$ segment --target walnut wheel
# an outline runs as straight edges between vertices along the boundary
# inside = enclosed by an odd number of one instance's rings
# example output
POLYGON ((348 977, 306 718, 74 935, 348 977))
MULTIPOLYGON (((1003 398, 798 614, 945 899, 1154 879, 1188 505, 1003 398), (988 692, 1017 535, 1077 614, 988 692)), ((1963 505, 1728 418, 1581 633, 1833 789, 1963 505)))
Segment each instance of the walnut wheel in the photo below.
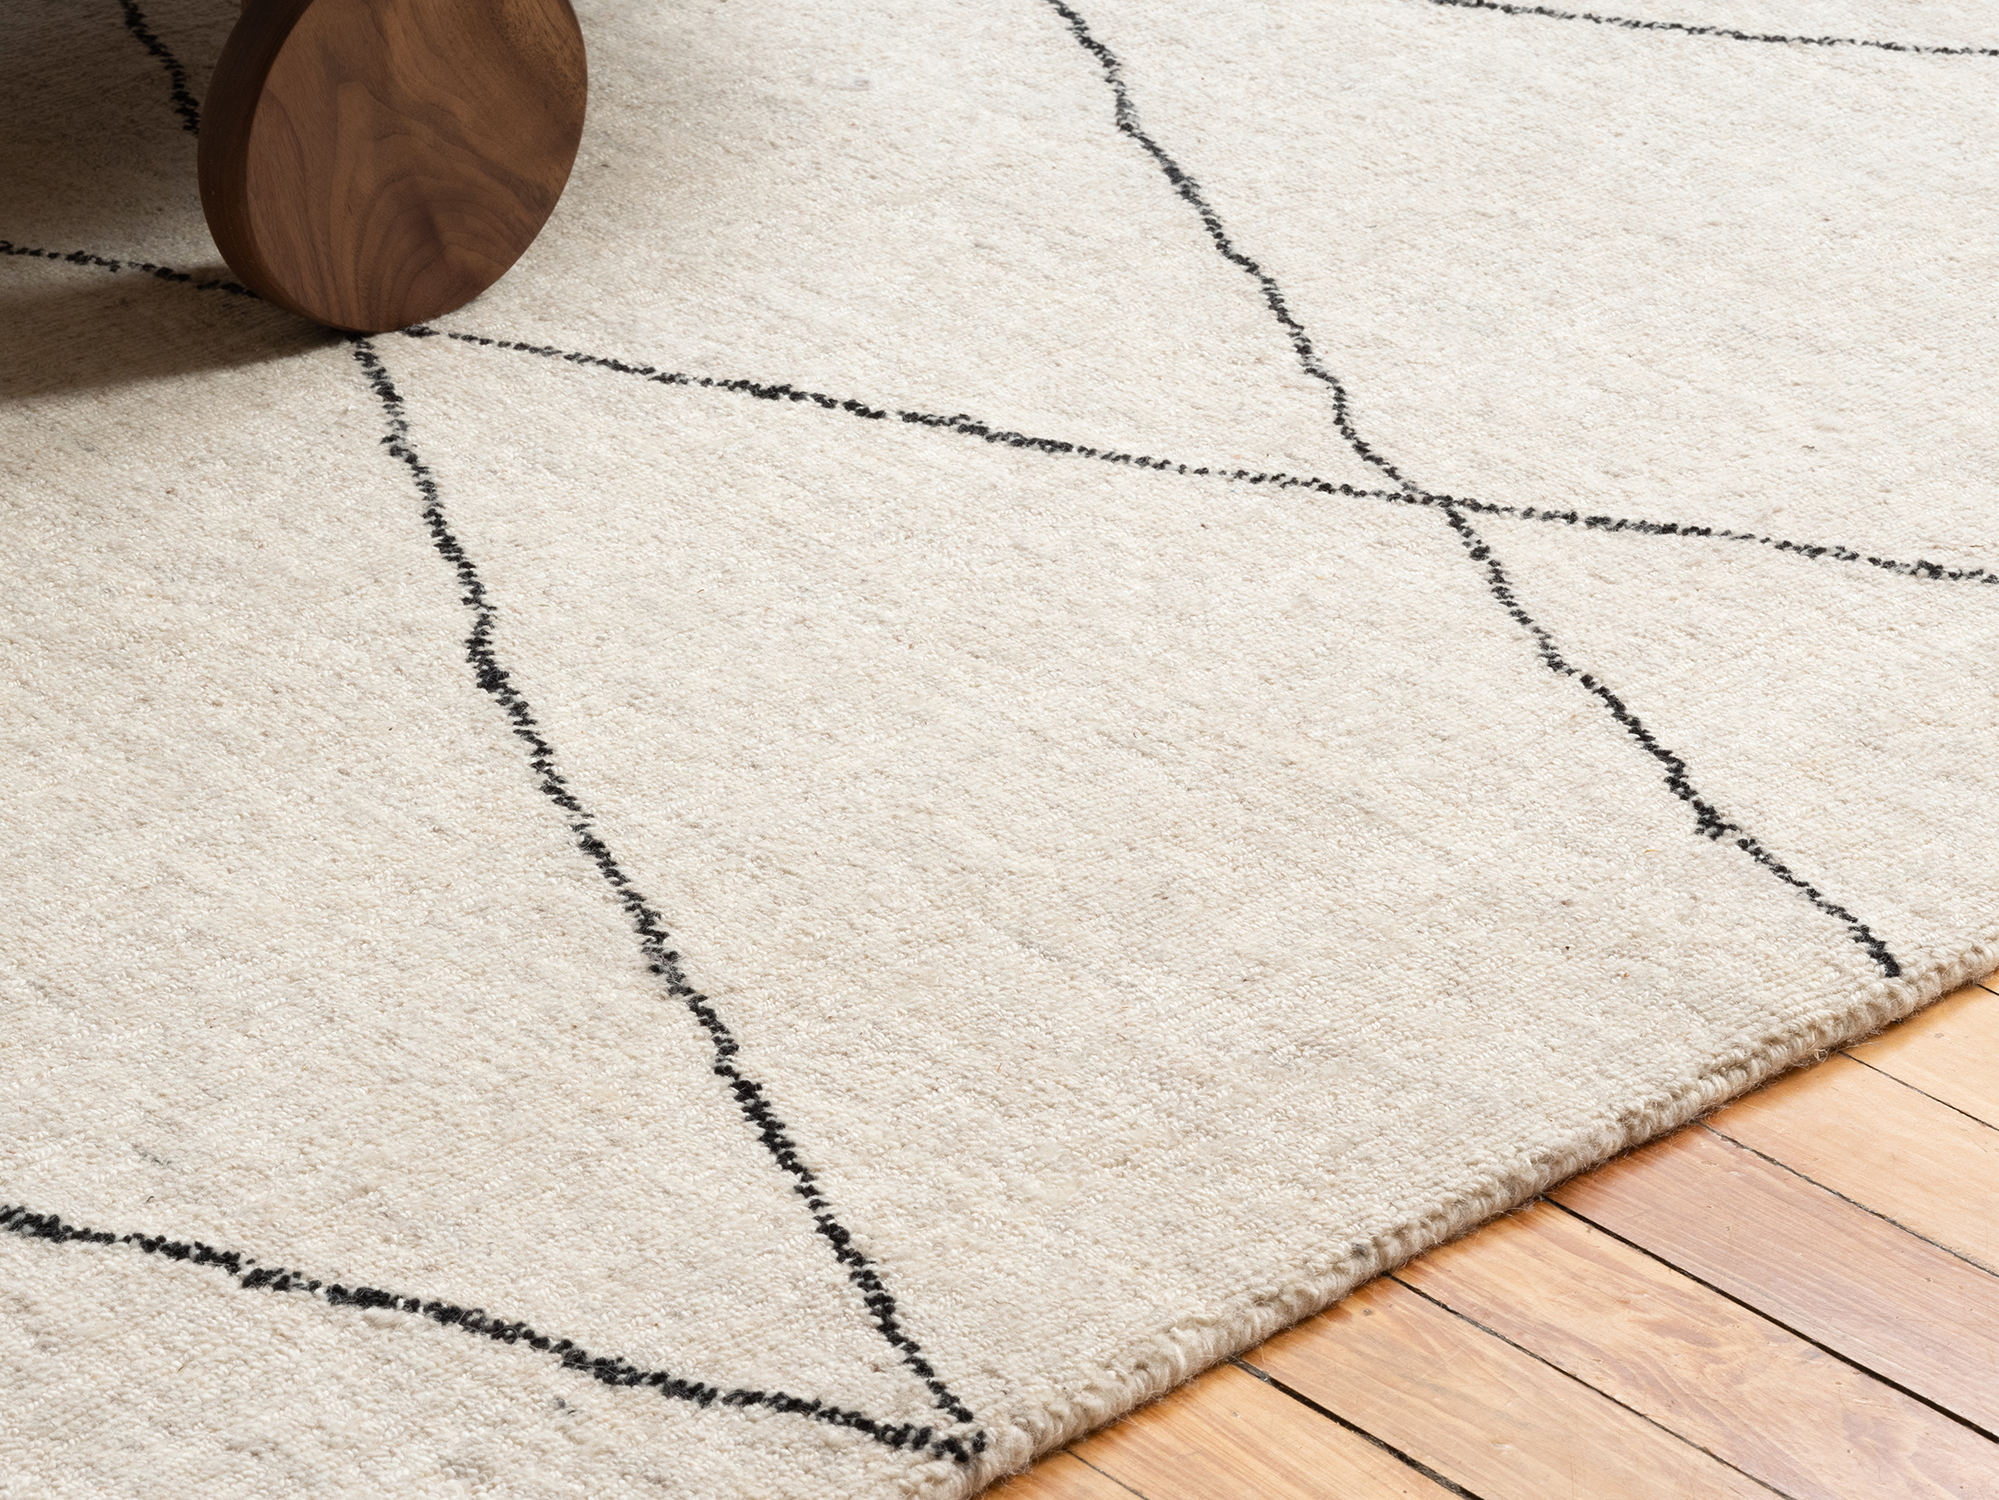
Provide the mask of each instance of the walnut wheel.
POLYGON ((585 47, 568 0, 249 0, 217 66, 199 144, 200 189, 206 219, 223 257, 248 286, 270 301, 337 328, 375 333, 408 326, 460 307, 498 280, 533 242, 562 193, 580 141, 587 91, 585 47))

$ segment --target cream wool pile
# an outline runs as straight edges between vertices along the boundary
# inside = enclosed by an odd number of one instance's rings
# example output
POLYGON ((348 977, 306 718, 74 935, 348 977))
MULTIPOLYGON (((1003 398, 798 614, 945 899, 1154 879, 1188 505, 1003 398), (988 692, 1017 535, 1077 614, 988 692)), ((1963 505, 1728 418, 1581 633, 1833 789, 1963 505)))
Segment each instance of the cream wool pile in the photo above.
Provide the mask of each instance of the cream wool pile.
POLYGON ((1438 0, 589 0, 593 109, 574 180, 547 232, 507 281, 439 325, 355 342, 307 327, 228 286, 196 209, 193 129, 232 0, 7 0, 0 26, 5 660, 0 1148, 0 1495, 958 1497, 1332 1300, 1379 1269, 1999 962, 1999 775, 1997 18, 1982 0, 1648 0, 1632 18, 1438 0))

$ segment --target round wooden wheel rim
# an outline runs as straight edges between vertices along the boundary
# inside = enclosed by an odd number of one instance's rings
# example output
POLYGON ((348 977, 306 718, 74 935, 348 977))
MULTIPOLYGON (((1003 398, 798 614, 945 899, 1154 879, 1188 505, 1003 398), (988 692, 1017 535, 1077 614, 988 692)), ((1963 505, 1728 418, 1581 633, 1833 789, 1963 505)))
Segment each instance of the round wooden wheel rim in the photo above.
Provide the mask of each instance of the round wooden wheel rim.
POLYGON ((264 298, 336 328, 377 333, 424 321, 462 305, 500 279, 532 242, 562 194, 580 140, 587 89, 584 43, 568 0, 250 0, 219 60, 198 145, 201 197, 211 232, 231 269, 264 298))

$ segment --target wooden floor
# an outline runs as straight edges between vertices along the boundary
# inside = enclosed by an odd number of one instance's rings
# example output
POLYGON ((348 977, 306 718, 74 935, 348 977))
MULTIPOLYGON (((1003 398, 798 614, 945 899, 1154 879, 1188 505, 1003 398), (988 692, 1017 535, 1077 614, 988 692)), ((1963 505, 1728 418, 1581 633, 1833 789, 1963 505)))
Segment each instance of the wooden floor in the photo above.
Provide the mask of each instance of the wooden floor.
POLYGON ((1843 1500, 1999 1495, 1999 978, 1960 992, 1873 1041, 1833 1056, 1367 1285, 1334 1307, 990 1492, 995 1500, 1441 1499, 1446 1493, 1486 1500, 1685 1500, 1711 1496, 1843 1500))

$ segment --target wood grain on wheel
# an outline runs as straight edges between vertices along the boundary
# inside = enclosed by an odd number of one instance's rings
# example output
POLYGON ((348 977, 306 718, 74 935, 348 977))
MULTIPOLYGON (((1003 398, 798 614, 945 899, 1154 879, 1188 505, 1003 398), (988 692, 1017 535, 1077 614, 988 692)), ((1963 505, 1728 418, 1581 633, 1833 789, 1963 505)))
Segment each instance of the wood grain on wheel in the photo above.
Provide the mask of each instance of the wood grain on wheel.
POLYGON ((469 301, 505 273, 534 239, 559 199, 580 141, 586 97, 586 53, 568 0, 250 0, 218 63, 199 144, 203 209, 222 255, 246 284, 271 301, 336 328, 383 332, 440 315, 469 301))

